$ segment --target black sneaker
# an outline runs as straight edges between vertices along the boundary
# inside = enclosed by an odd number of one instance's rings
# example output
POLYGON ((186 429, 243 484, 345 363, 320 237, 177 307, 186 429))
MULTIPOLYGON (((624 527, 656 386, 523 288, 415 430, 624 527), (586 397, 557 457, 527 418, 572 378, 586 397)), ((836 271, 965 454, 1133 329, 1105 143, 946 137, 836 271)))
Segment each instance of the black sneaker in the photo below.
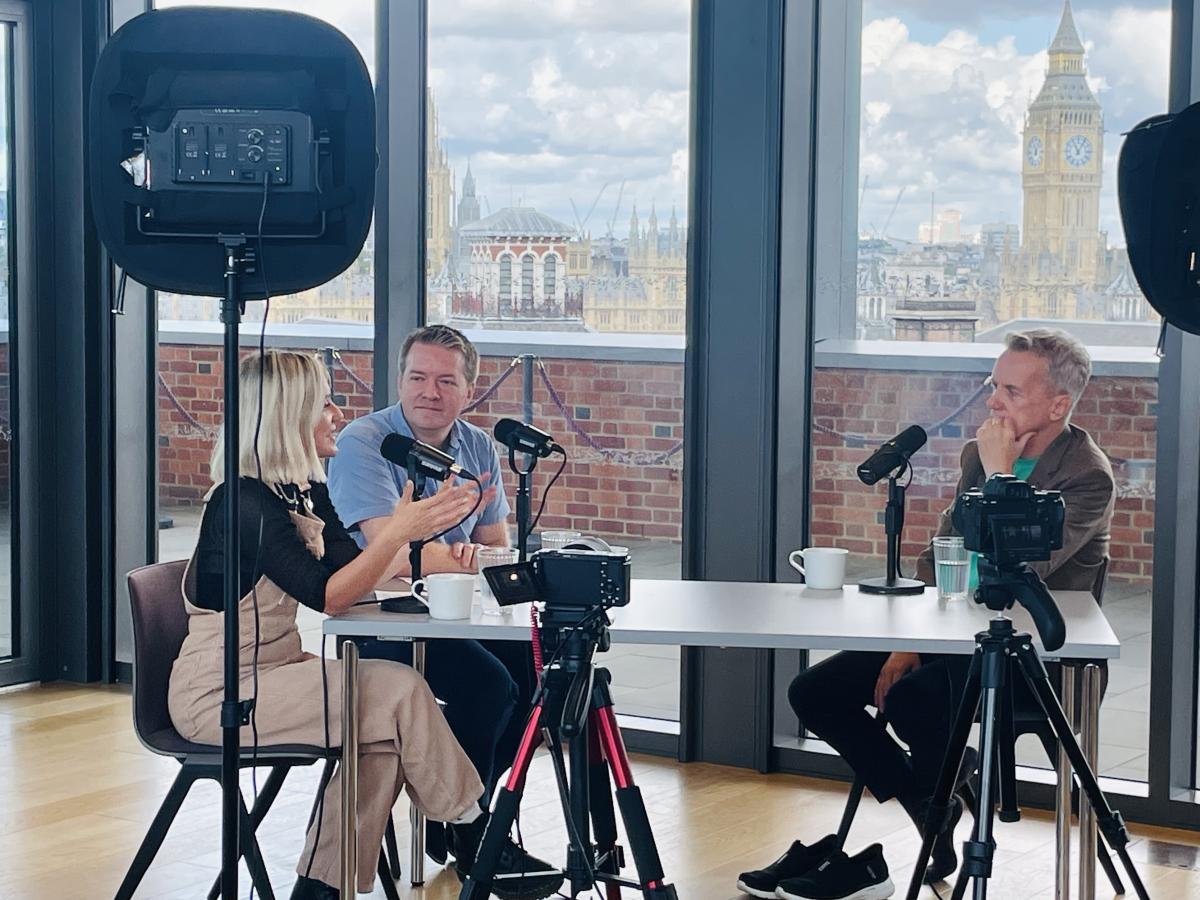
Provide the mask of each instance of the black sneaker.
POLYGON ((806 874, 837 849, 837 835, 828 835, 809 848, 799 841, 794 842, 786 853, 774 862, 762 869, 745 872, 738 876, 737 888, 745 893, 754 897, 774 900, 779 883, 785 879, 794 878, 806 874))
POLYGON ((839 851, 822 862, 806 875, 783 881, 776 890, 776 896, 782 900, 885 900, 893 895, 895 889, 889 875, 880 844, 876 843, 869 846, 857 855, 850 857, 839 851))
MULTIPOLYGON (((528 853, 506 837, 498 858, 490 889, 492 895, 503 900, 542 900, 555 894, 564 883, 563 873, 552 865, 528 853)), ((455 871, 460 881, 464 881, 471 871, 475 854, 464 854, 455 858, 455 871)))

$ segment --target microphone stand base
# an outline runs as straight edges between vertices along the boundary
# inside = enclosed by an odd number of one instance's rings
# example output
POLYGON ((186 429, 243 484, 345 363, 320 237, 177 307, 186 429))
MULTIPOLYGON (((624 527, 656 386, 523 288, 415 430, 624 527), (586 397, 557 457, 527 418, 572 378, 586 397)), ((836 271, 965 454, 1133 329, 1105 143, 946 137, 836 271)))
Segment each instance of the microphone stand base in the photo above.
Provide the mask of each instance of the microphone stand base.
POLYGON ((859 586, 862 591, 867 593, 887 595, 911 595, 923 593, 926 586, 924 582, 912 579, 902 578, 896 578, 891 581, 886 577, 877 577, 859 581, 859 586))

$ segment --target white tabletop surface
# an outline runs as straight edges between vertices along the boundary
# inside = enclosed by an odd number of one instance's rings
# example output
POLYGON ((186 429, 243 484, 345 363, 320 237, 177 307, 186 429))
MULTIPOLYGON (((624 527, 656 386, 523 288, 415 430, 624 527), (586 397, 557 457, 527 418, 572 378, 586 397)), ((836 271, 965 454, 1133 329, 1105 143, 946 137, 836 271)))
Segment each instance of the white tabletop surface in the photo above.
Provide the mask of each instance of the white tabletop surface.
MULTIPOLYGON (((939 601, 933 587, 921 595, 887 597, 863 593, 854 585, 839 591, 810 590, 798 584, 654 580, 633 580, 630 604, 610 611, 613 642, 693 646, 828 650, 877 650, 937 653, 971 653, 976 633, 985 629, 994 613, 971 601, 939 601)), ((393 638, 456 638, 529 640, 529 605, 518 605, 502 616, 484 615, 476 602, 470 620, 436 620, 425 614, 384 613, 376 604, 360 606, 341 616, 325 619, 323 633, 343 636, 393 638)), ((1058 592, 1054 595, 1067 626, 1067 644, 1046 658, 1075 659, 1109 659, 1119 657, 1120 643, 1089 592, 1058 592)), ((1008 612, 1019 631, 1030 631, 1041 650, 1030 616, 1018 606, 1008 612)))

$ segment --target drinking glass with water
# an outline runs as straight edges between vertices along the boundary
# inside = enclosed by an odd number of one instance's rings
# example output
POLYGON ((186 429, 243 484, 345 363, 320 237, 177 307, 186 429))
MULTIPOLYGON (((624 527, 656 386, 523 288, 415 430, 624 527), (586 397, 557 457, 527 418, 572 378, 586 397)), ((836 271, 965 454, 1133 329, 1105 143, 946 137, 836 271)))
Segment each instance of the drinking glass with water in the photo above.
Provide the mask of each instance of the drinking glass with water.
POLYGON ((935 569, 935 577, 939 600, 963 600, 967 598, 970 570, 970 559, 962 537, 954 536, 934 537, 933 542, 935 569))

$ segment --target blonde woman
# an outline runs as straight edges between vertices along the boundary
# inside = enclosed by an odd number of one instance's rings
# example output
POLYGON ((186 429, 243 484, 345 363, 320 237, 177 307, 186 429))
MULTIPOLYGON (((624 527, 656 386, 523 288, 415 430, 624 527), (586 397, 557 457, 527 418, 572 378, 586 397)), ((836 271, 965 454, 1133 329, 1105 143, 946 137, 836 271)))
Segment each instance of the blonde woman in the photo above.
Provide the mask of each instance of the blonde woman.
MULTIPOLYGON (((395 556, 409 541, 431 537, 466 517, 479 499, 477 487, 449 484, 430 498, 413 503, 410 485, 388 519, 383 537, 361 551, 343 528, 329 500, 322 460, 336 453, 335 436, 344 416, 330 398, 326 373, 313 355, 272 350, 246 358, 240 365, 240 601, 241 695, 252 694, 257 627, 257 730, 260 744, 323 744, 327 736, 336 745, 340 735, 340 666, 303 652, 295 618, 299 604, 333 616, 348 609, 396 569, 395 556)), ((401 787, 427 815, 456 824, 463 845, 476 846, 484 821, 483 788, 475 770, 452 735, 426 683, 413 669, 390 661, 364 660, 360 665, 360 783, 358 823, 361 852, 357 879, 359 891, 369 892, 375 883, 375 854, 401 787)), ((198 541, 183 582, 190 629, 170 675, 169 706, 174 725, 186 739, 209 744, 221 743, 219 712, 222 701, 223 589, 225 502, 223 441, 219 438, 210 464, 214 487, 207 498, 198 541)), ((293 900, 336 900, 339 880, 340 770, 326 789, 321 815, 312 824, 299 864, 293 900)), ((252 739, 247 726, 241 740, 252 739)))

